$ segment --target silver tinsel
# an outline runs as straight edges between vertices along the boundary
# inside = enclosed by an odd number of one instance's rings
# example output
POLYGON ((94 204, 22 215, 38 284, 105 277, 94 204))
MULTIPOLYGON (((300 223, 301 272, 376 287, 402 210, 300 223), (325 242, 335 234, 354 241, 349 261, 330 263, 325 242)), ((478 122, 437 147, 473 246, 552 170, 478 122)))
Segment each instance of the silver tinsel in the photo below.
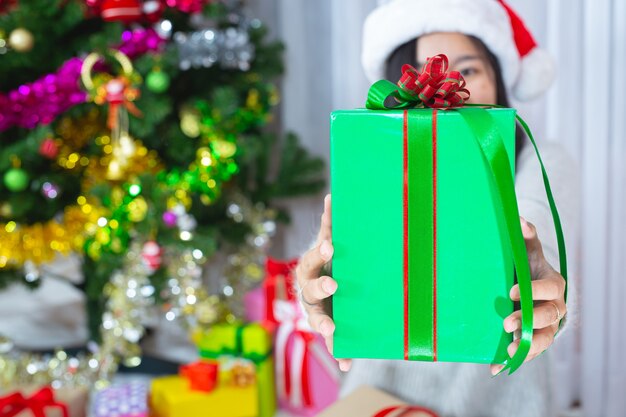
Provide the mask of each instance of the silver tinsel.
POLYGON ((226 69, 238 69, 246 72, 250 67, 250 63, 254 58, 254 47, 250 42, 247 29, 231 27, 224 30, 208 29, 188 33, 178 32, 173 35, 179 51, 179 65, 182 70, 187 70, 191 68, 208 68, 217 64, 226 69))
POLYGON ((243 71, 249 70, 250 64, 255 56, 255 49, 249 38, 249 30, 260 28, 261 22, 257 19, 251 19, 240 12, 240 5, 238 1, 230 5, 226 4, 230 11, 227 16, 230 27, 223 29, 217 29, 217 23, 199 13, 190 17, 191 25, 198 30, 186 33, 182 32, 174 33, 173 38, 178 48, 179 54, 179 65, 182 70, 187 70, 191 68, 208 68, 217 65, 225 69, 237 69, 243 71))

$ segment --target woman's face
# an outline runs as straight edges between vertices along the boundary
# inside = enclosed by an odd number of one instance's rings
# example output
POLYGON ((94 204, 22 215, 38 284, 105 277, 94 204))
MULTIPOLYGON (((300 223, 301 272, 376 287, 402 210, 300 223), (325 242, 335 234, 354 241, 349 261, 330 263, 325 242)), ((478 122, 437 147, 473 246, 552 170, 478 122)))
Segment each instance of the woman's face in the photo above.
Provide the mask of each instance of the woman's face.
POLYGON ((420 69, 428 58, 440 54, 445 54, 449 58, 450 70, 460 71, 466 81, 467 87, 471 94, 467 103, 496 104, 497 96, 495 76, 493 69, 482 52, 478 50, 469 38, 463 34, 445 32, 447 33, 433 33, 419 37, 417 44, 417 61, 420 69))

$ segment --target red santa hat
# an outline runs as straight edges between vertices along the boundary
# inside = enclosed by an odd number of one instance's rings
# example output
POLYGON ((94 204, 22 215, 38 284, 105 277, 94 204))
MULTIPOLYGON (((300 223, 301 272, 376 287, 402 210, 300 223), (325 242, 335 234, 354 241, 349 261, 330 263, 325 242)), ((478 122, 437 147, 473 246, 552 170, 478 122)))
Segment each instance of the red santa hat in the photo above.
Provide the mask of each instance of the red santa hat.
POLYGON ((457 32, 478 37, 498 59, 501 67, 505 84, 517 100, 526 101, 538 97, 550 87, 555 75, 554 63, 550 55, 538 46, 532 35, 519 16, 502 0, 393 0, 375 9, 369 16, 364 23, 362 62, 366 74, 372 82, 384 78, 386 60, 397 47, 421 35, 437 32, 457 32))

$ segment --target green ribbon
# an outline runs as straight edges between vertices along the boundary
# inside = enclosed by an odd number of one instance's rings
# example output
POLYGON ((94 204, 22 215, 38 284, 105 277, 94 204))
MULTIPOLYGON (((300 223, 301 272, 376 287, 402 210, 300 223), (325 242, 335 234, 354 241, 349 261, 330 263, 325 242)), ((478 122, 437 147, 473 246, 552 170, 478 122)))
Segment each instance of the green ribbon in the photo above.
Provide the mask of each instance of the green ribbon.
POLYGON ((370 87, 367 98, 366 107, 371 110, 395 110, 415 107, 418 106, 423 105, 422 101, 403 93, 403 91, 395 84, 387 80, 379 80, 370 87))
MULTIPOLYGON (((491 116, 483 107, 496 108, 504 106, 476 104, 457 109, 474 134, 498 191, 496 202, 505 219, 506 231, 512 251, 519 288, 522 325, 520 343, 515 355, 506 362, 502 372, 508 369, 510 374, 516 371, 524 362, 530 349, 533 333, 533 304, 530 267, 521 228, 513 178, 503 140, 491 116)), ((410 302, 409 359, 433 360, 432 295, 432 283, 413 283, 420 280, 409 280, 409 293, 419 297, 420 303, 410 302)), ((432 186, 427 184, 429 177, 432 181, 432 173, 418 173, 433 166, 426 160, 432 153, 432 148, 428 148, 427 142, 432 141, 432 131, 429 126, 433 116, 427 116, 429 125, 423 120, 409 112, 409 131, 416 134, 409 134, 409 158, 421 166, 416 168, 415 163, 409 164, 409 183, 417 185, 409 190, 409 201, 417 201, 425 196, 432 196, 432 186)), ((403 96, 396 85, 386 80, 381 80, 372 85, 369 91, 366 107, 372 110, 404 109, 423 106, 420 100, 411 100, 403 96)), ((560 272, 566 283, 565 297, 567 297, 567 266, 565 242, 561 222, 544 165, 533 135, 527 124, 520 116, 515 116, 529 137, 541 167, 543 180, 556 232, 559 254, 560 272)), ((432 276, 432 224, 430 239, 420 236, 410 246, 410 258, 420 261, 409 265, 410 276, 432 276), (424 248, 429 243, 430 249, 424 248), (430 266, 431 272, 426 271, 430 266)), ((409 227, 413 234, 415 230, 429 231, 422 223, 429 214, 432 222, 432 211, 409 216, 409 227)), ((429 205, 419 205, 423 209, 429 205)))
POLYGON ((432 277, 434 273, 433 175, 433 134, 432 125, 436 112, 404 110, 407 119, 408 161, 408 261, 407 269, 409 274, 408 291, 408 337, 409 345, 408 360, 435 361, 434 350, 433 308, 434 298, 433 280, 425 279, 409 279, 413 277, 432 277))
POLYGON ((479 108, 466 108, 458 111, 471 129, 484 158, 490 168, 491 178, 495 182, 498 192, 494 201, 500 212, 504 215, 507 236, 511 246, 520 293, 521 315, 522 328, 519 346, 514 356, 506 361, 504 370, 510 368, 510 374, 518 369, 523 363, 530 349, 533 335, 533 306, 530 268, 524 240, 521 229, 513 177, 511 173, 508 156, 501 136, 492 118, 486 110, 479 108))
POLYGON ((199 353, 202 358, 215 359, 226 355, 240 357, 249 360, 258 365, 266 361, 272 354, 272 350, 270 349, 264 354, 256 352, 244 353, 243 333, 248 325, 237 325, 235 336, 235 347, 222 346, 221 349, 214 350, 208 349, 199 349, 199 353))

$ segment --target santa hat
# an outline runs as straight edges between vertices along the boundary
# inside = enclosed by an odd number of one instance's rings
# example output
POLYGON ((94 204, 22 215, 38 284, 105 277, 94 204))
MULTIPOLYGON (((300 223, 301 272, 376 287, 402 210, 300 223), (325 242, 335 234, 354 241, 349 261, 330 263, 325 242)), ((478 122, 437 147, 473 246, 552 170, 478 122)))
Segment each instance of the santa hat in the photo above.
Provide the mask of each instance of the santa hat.
POLYGON ((435 32, 457 32, 478 37, 498 59, 501 67, 505 84, 517 100, 526 101, 538 97, 548 89, 554 78, 555 73, 553 60, 547 52, 540 48, 520 17, 502 0, 393 0, 388 3, 375 9, 367 18, 364 25, 362 63, 366 74, 372 82, 384 78, 386 60, 397 47, 422 35, 435 32))

